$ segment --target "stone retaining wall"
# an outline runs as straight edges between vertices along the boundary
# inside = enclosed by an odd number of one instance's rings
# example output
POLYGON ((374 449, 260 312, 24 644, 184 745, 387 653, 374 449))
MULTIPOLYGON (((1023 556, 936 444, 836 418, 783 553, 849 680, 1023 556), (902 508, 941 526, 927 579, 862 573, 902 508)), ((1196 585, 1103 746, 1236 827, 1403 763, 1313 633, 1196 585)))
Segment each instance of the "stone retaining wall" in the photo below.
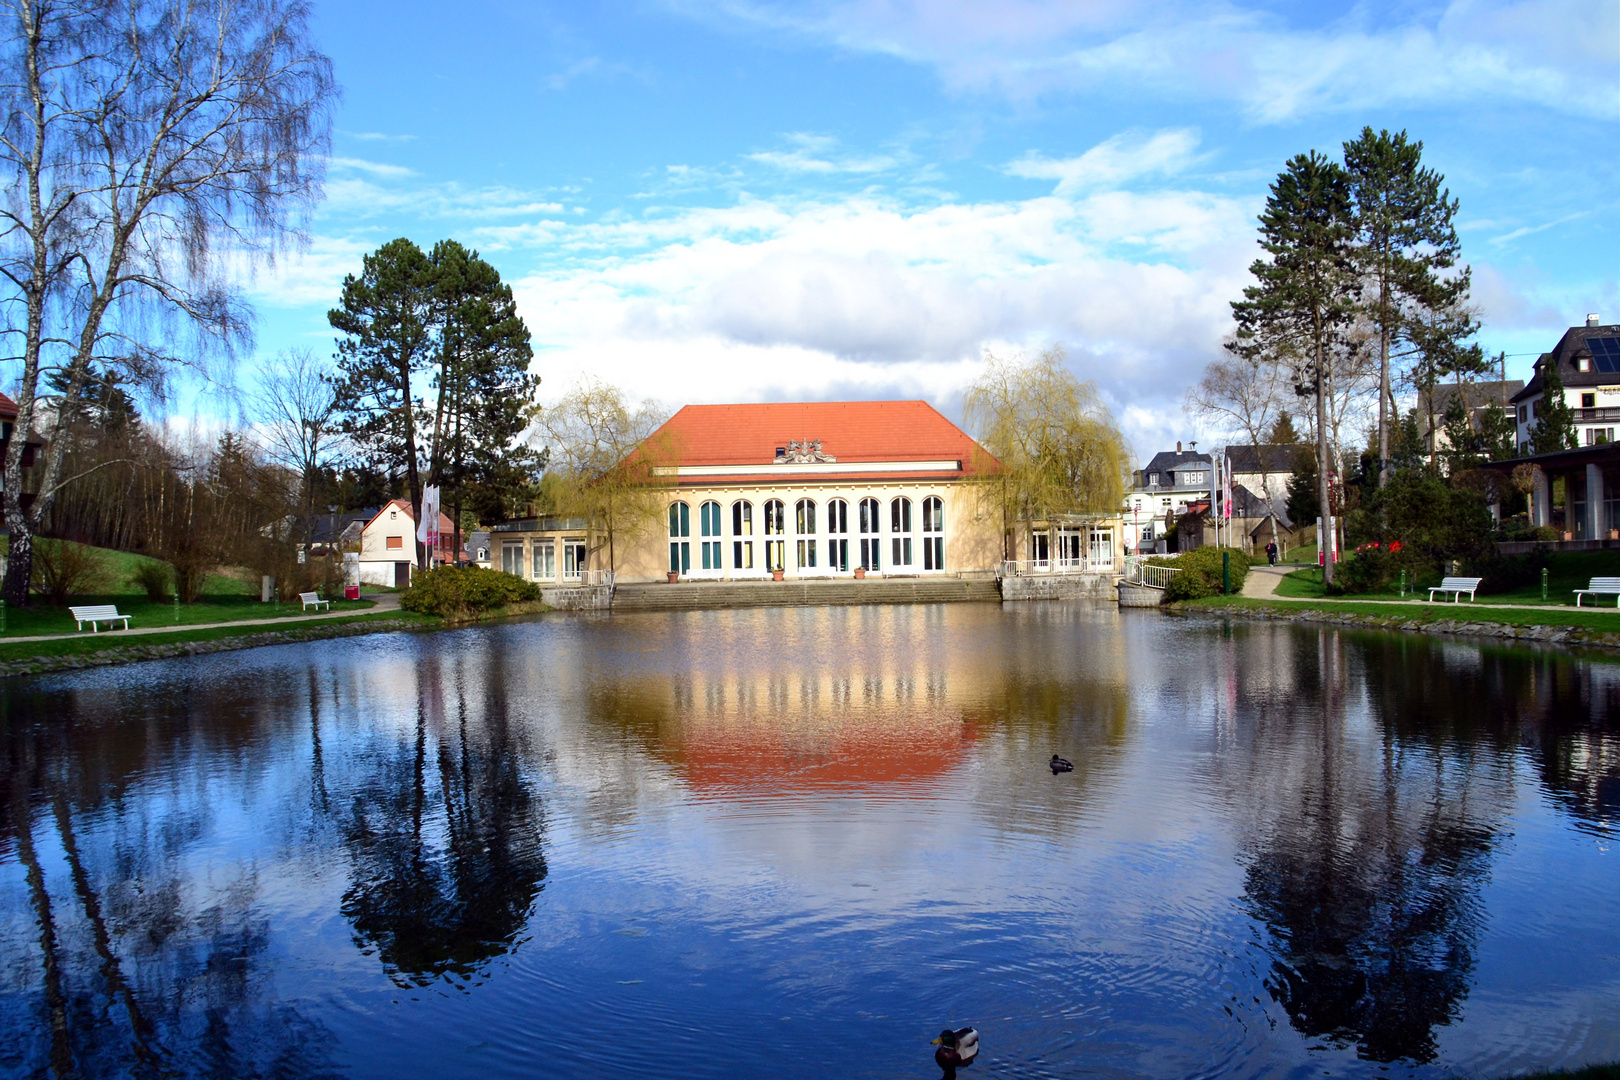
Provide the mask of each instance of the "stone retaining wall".
POLYGON ((1064 574, 1045 576, 1010 577, 1001 579, 1001 596, 1004 601, 1070 600, 1076 599, 1116 600, 1115 576, 1104 574, 1064 574))
POLYGON ((570 611, 608 611, 612 605, 614 587, 610 585, 587 585, 583 586, 542 588, 540 597, 544 603, 557 610, 570 611))

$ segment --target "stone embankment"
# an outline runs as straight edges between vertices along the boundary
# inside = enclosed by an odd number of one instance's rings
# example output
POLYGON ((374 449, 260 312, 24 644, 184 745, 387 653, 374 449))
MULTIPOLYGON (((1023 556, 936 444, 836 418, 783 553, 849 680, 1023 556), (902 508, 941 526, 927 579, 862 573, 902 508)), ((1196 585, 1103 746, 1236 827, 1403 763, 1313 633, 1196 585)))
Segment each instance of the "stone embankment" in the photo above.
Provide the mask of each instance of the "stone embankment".
POLYGON ((614 588, 611 605, 615 612, 694 610, 724 608, 965 602, 999 602, 1003 597, 994 578, 972 579, 942 578, 890 579, 855 581, 847 579, 822 581, 762 582, 691 582, 621 585, 614 588))
POLYGON ((1620 650, 1620 633, 1570 626, 1546 625, 1522 625, 1464 618, 1432 620, 1304 608, 1275 608, 1212 604, 1189 605, 1175 604, 1165 608, 1171 613, 1187 616, 1214 615, 1266 620, 1321 624, 1365 629, 1484 638, 1577 648, 1620 650))

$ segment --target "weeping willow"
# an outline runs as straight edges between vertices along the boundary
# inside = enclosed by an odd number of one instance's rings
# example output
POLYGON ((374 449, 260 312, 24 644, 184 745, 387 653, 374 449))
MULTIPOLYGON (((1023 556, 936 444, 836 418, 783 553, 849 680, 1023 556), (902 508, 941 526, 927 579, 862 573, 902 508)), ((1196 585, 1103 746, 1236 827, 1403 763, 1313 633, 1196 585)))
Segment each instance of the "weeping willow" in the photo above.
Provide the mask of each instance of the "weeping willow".
POLYGON ((1000 462, 996 486, 1004 522, 1030 523, 1068 514, 1116 513, 1123 502, 1130 449, 1093 383, 1079 380, 1066 368, 1062 347, 1053 347, 1033 358, 1001 358, 988 354, 986 372, 965 394, 965 421, 981 447, 1000 462))

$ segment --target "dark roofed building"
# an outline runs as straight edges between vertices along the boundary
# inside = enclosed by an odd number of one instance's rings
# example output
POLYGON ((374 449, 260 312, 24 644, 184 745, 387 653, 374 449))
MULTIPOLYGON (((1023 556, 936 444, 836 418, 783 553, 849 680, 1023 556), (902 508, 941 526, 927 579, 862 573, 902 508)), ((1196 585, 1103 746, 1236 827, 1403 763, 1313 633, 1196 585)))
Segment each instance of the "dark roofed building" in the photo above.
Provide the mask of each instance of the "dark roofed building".
POLYGON ((1521 453, 1527 453, 1545 392, 1545 373, 1556 366, 1567 404, 1574 410, 1577 435, 1582 446, 1616 441, 1616 428, 1620 426, 1620 324, 1603 324, 1598 315, 1589 315, 1586 324, 1568 329, 1553 350, 1537 359, 1531 381, 1509 399, 1515 408, 1516 440, 1521 453))

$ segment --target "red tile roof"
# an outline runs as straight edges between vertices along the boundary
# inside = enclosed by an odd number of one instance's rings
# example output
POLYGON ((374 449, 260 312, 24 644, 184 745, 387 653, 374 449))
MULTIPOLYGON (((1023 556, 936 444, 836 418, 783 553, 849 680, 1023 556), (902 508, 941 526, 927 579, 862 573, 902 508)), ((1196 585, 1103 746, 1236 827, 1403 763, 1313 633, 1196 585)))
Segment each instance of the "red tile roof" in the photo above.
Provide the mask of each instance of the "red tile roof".
POLYGON ((14 420, 18 414, 18 408, 15 402, 3 393, 0 393, 0 419, 9 420, 14 420))
POLYGON ((680 466, 697 467, 716 465, 767 465, 774 461, 779 447, 785 447, 789 440, 820 440, 823 451, 841 463, 868 462, 959 461, 964 472, 991 471, 998 464, 965 433, 924 400, 900 401, 816 402, 685 406, 663 426, 650 442, 665 438, 680 466))

